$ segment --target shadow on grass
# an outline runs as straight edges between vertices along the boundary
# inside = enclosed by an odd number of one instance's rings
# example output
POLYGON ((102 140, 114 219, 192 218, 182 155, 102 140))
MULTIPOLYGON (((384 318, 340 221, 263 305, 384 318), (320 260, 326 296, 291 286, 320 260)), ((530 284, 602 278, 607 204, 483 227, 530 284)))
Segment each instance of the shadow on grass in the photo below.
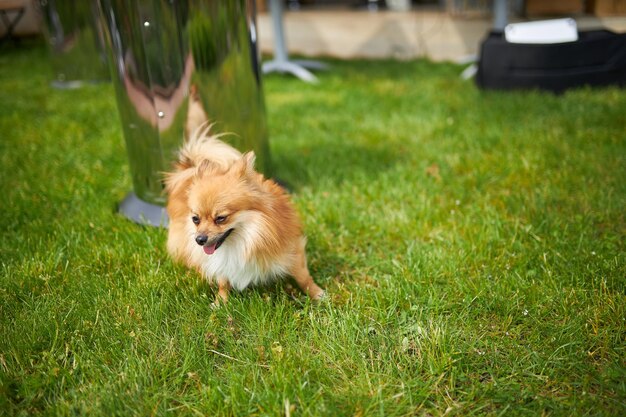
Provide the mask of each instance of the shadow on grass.
POLYGON ((289 188, 295 191, 307 185, 318 185, 329 182, 335 186, 349 180, 360 178, 366 180, 374 180, 382 173, 405 161, 406 153, 402 153, 402 148, 392 144, 387 144, 382 141, 372 144, 361 144, 338 139, 332 142, 328 141, 321 145, 306 145, 296 148, 289 152, 274 152, 273 157, 273 164, 276 177, 285 182, 289 188))

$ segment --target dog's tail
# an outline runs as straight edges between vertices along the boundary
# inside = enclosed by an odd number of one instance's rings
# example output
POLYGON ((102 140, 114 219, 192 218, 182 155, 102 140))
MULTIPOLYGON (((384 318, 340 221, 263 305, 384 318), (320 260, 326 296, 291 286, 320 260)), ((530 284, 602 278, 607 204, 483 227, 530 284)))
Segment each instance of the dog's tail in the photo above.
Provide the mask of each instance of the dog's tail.
POLYGON ((177 170, 184 170, 190 168, 198 167, 203 161, 207 160, 226 169, 233 163, 241 158, 242 154, 233 147, 223 142, 219 138, 228 134, 211 134, 211 129, 214 125, 205 122, 194 130, 189 137, 180 150, 177 165, 177 170))

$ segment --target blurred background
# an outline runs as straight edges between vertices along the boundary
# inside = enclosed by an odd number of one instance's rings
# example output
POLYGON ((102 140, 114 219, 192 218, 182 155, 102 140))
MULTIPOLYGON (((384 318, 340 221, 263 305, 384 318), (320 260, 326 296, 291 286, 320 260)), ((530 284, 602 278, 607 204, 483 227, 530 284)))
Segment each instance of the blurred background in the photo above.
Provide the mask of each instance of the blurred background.
MULTIPOLYGON (((287 47, 290 54, 306 56, 326 56, 346 59, 357 58, 386 58, 409 59, 424 57, 437 61, 461 62, 477 54, 480 42, 494 25, 494 0, 283 0, 284 10, 283 20, 287 47)), ((580 29, 604 28, 620 32, 626 31, 626 0, 507 0, 508 21, 515 22, 563 17, 574 17, 580 29)), ((7 41, 7 29, 16 17, 16 12, 8 10, 23 9, 23 14, 15 24, 11 35, 18 38, 37 36, 42 32, 40 21, 36 17, 34 1, 30 0, 0 0, 0 37, 7 41)), ((263 54, 272 54, 274 46, 274 33, 271 20, 269 0, 257 0, 259 36, 259 46, 263 54)))

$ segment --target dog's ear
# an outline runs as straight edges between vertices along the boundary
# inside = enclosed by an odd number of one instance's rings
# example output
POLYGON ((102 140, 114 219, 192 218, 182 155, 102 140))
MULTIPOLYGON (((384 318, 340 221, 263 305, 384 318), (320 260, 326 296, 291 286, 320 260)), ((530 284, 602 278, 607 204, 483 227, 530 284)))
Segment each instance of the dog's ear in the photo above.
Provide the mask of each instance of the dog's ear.
POLYGON ((205 159, 198 165, 195 172, 197 178, 201 178, 206 175, 210 175, 220 170, 220 166, 211 160, 205 159))
POLYGON ((242 155, 242 156, 233 166, 234 172, 238 173, 242 178, 254 176, 255 172, 254 169, 254 165, 256 157, 254 152, 250 151, 242 155))
POLYGON ((166 192, 171 196, 180 194, 182 192, 187 189, 194 175, 194 169, 184 169, 186 170, 179 171, 172 173, 166 173, 164 179, 166 192))
POLYGON ((254 171, 254 165, 256 160, 256 156, 254 152, 253 151, 249 151, 244 154, 242 158, 245 164, 247 172, 248 171, 254 171))

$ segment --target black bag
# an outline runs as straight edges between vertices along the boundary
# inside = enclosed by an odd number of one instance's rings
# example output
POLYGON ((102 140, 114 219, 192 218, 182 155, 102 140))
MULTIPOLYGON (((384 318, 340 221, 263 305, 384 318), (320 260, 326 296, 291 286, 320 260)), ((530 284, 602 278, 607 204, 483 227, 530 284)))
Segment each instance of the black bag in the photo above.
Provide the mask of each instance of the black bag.
POLYGON ((481 52, 476 81, 479 87, 486 89, 543 89, 559 93, 569 88, 587 85, 591 86, 626 85, 626 34, 617 34, 607 30, 579 31, 579 39, 575 42, 552 44, 519 44, 506 42, 502 32, 491 32, 481 45, 481 52))

